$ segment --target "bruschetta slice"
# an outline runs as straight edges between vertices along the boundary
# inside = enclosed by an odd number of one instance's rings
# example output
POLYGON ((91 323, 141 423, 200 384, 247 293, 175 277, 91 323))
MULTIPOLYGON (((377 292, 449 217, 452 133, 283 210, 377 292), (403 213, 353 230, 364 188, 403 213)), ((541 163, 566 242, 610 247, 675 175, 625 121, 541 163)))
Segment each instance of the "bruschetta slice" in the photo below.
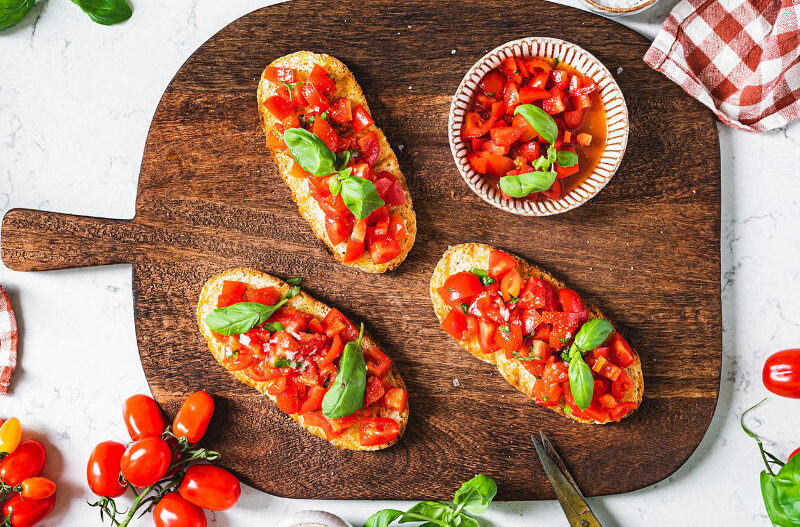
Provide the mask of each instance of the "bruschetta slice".
POLYGON ((274 60, 264 71, 258 86, 259 110, 268 148, 302 215, 338 261, 371 273, 381 273, 395 268, 405 259, 415 240, 416 222, 410 192, 395 155, 382 131, 373 121, 366 98, 351 72, 342 62, 328 55, 299 51, 274 60))
POLYGON ((641 403, 644 389, 641 362, 637 354, 598 309, 583 302, 579 295, 547 272, 517 257, 483 244, 469 243, 453 247, 446 251, 433 272, 430 285, 432 303, 442 328, 478 359, 495 365, 504 378, 516 388, 534 399, 536 403, 579 422, 599 424, 617 421, 631 414, 641 403))
POLYGON ((248 268, 236 268, 212 277, 202 289, 196 312, 197 322, 214 358, 237 379, 269 397, 280 409, 312 434, 327 440, 339 448, 354 450, 379 450, 391 446, 402 436, 409 418, 408 393, 395 365, 370 336, 357 328, 338 310, 331 308, 300 291, 297 282, 290 284, 268 274, 248 268))

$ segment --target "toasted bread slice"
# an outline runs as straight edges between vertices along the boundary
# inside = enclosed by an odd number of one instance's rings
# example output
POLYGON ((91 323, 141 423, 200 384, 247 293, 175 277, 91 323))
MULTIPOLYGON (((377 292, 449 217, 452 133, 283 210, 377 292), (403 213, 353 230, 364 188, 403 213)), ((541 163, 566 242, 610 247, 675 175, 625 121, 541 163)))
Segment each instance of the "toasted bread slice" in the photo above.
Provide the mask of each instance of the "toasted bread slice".
MULTIPOLYGON (((405 204, 389 208, 391 214, 400 213, 405 221, 408 234, 406 239, 399 241, 402 251, 394 260, 381 264, 373 264, 367 251, 358 260, 346 264, 374 273, 381 273, 396 268, 405 258, 413 245, 417 231, 415 214, 412 207, 412 200, 406 180, 401 171, 396 156, 380 128, 376 124, 370 126, 367 130, 375 129, 380 143, 380 153, 377 161, 373 166, 375 172, 386 171, 390 172, 402 187, 405 198, 405 204)), ((371 115, 367 101, 359 85, 350 71, 342 62, 332 56, 305 51, 299 51, 279 58, 272 62, 269 66, 293 68, 298 71, 299 81, 306 81, 315 63, 321 65, 335 82, 336 87, 333 98, 347 97, 353 105, 362 105, 371 115)), ((292 176, 291 171, 294 161, 287 151, 271 149, 272 156, 279 169, 281 177, 289 187, 300 212, 310 225, 316 236, 325 243, 332 254, 339 262, 343 263, 346 249, 346 241, 334 246, 326 233, 324 213, 314 198, 305 178, 292 176)), ((266 79, 262 73, 258 88, 258 105, 265 137, 272 131, 278 120, 267 111, 263 104, 266 99, 277 94, 280 86, 266 79)))
MULTIPOLYGON (((199 298, 196 314, 198 326, 208 343, 211 352, 215 359, 227 369, 223 360, 225 353, 225 346, 204 323, 206 316, 217 307, 217 298, 221 295, 224 280, 230 280, 244 282, 255 288, 276 287, 283 295, 290 288, 289 284, 269 274, 248 268, 239 268, 226 271, 209 279, 203 288, 199 298)), ((357 422, 341 435, 329 441, 333 445, 343 449, 356 450, 380 450, 388 447, 396 442, 370 447, 361 446, 359 439, 359 423, 357 422)), ((331 308, 302 292, 285 304, 294 306, 297 310, 323 318, 331 308)), ((403 434, 408 420, 409 410, 398 412, 381 407, 376 416, 393 418, 399 425, 399 439, 403 434)), ((229 372, 238 380, 256 389, 274 402, 276 398, 267 392, 268 383, 254 381, 242 371, 229 372)), ((407 389, 394 363, 384 379, 395 386, 407 389)), ((289 416, 312 434, 327 440, 321 428, 304 424, 299 414, 294 414, 289 416)), ((362 341, 362 346, 365 350, 378 345, 366 331, 362 341)))
MULTIPOLYGON (((441 323, 449 311, 449 306, 443 302, 437 291, 452 274, 476 268, 489 269, 489 252, 495 248, 488 245, 476 243, 468 243, 449 248, 437 264, 430 281, 430 293, 435 313, 441 323)), ((459 341, 464 348, 480 360, 495 365, 501 374, 509 383, 522 392, 532 397, 535 376, 523 367, 520 361, 514 358, 508 359, 503 351, 486 354, 481 351, 476 338, 471 341, 459 341)), ((623 401, 635 401, 638 409, 643 397, 644 387, 641 363, 638 353, 634 351, 635 359, 632 365, 624 369, 634 383, 634 387, 628 390, 623 401)), ((517 269, 523 280, 533 277, 548 281, 558 289, 568 287, 544 270, 516 256, 512 255, 519 263, 517 269)), ((549 407, 560 414, 585 423, 602 424, 596 421, 588 421, 571 414, 565 414, 563 405, 549 407)), ((602 318, 607 320, 597 308, 587 305, 589 312, 589 318, 602 318)))

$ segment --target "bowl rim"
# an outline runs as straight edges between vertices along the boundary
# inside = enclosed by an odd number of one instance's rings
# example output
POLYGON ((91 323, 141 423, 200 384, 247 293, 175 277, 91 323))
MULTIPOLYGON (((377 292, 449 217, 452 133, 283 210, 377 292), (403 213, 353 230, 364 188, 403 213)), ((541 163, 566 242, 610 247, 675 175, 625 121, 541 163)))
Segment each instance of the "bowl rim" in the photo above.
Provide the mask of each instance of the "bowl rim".
POLYGON ((653 4, 659 0, 644 0, 640 3, 632 7, 616 8, 602 5, 592 0, 583 0, 586 4, 600 12, 612 15, 618 15, 635 14, 653 5, 653 4))
POLYGON ((606 66, 589 52, 574 43, 551 37, 530 36, 503 43, 482 56, 465 74, 452 98, 448 118, 448 138, 453 159, 462 178, 473 191, 486 202, 505 211, 524 216, 547 216, 566 212, 578 207, 599 193, 617 171, 626 151, 630 125, 628 109, 621 89, 606 66), (493 197, 476 182, 482 180, 482 176, 474 171, 466 160, 466 146, 460 135, 466 106, 477 88, 477 81, 472 82, 472 88, 468 85, 477 73, 479 79, 495 67, 486 65, 495 59, 500 60, 510 54, 517 56, 533 55, 534 50, 538 52, 535 56, 555 58, 592 77, 598 83, 607 117, 610 110, 614 110, 615 148, 611 151, 607 140, 601 161, 583 183, 558 200, 535 202, 518 199, 504 200, 498 192, 492 191, 493 197), (578 59, 586 67, 578 68, 575 63, 578 59), (614 102, 616 106, 610 107, 609 102, 614 102))

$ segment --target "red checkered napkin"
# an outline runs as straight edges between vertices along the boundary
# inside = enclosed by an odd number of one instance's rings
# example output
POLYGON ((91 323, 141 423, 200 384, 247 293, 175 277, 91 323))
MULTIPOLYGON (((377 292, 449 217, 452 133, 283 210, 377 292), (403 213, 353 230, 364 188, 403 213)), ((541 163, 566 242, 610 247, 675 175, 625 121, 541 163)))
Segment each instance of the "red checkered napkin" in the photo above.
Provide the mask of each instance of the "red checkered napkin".
POLYGON ((9 387, 11 374, 16 366, 17 352, 17 326, 15 316, 10 299, 4 288, 0 285, 0 395, 7 394, 9 387))
POLYGON ((682 0, 669 15, 645 57, 645 62, 677 83, 688 93, 710 108, 728 126, 749 131, 762 132, 778 127, 800 117, 800 0, 682 0))

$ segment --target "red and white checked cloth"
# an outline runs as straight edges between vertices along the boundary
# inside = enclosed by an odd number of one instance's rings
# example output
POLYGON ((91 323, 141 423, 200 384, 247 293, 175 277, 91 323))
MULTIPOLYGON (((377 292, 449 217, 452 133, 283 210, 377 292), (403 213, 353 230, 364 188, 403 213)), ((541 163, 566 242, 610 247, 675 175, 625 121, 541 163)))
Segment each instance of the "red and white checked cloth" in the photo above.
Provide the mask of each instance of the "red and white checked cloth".
POLYGON ((6 395, 9 388, 11 375, 16 366, 17 352, 17 326, 15 316, 10 299, 4 288, 0 285, 0 395, 6 395))
POLYGON ((682 0, 670 13, 644 59, 646 63, 678 84, 688 93, 710 108, 729 127, 756 132, 764 132, 783 125, 800 117, 800 0, 682 0))

